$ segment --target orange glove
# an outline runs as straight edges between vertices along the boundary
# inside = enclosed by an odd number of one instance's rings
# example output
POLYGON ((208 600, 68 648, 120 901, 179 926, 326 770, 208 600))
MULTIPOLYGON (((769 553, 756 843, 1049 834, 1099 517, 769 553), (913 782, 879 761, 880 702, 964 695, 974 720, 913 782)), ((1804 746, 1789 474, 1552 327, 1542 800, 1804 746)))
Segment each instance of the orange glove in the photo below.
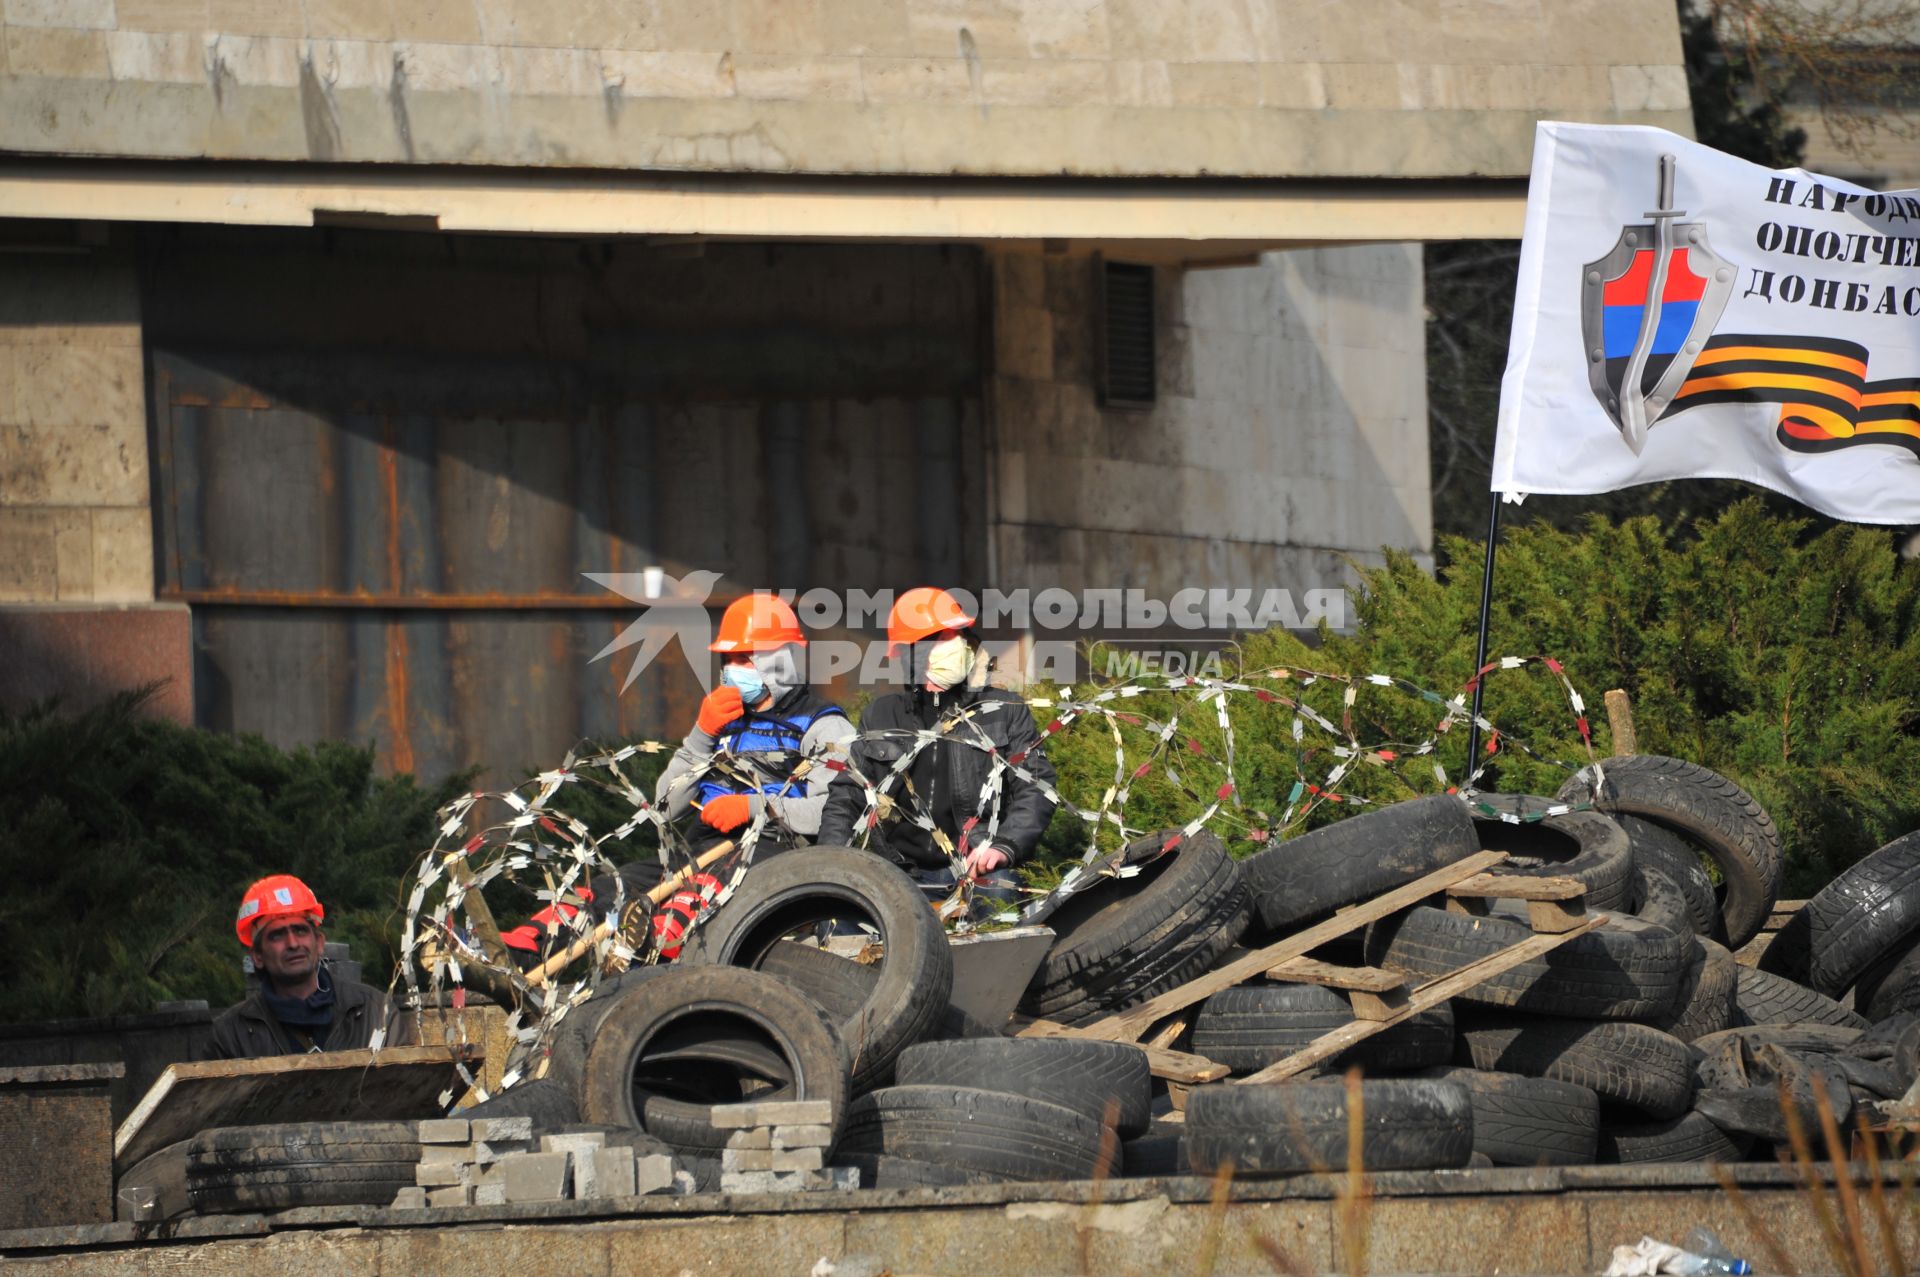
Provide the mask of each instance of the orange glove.
POLYGON ((743 715, 744 707, 740 691, 730 684, 720 686, 711 692, 703 699, 696 720, 698 728, 709 735, 717 735, 726 724, 743 715))
POLYGON ((730 832, 749 822, 752 815, 750 795, 721 795, 709 800, 702 809, 701 818, 704 823, 721 832, 730 832))

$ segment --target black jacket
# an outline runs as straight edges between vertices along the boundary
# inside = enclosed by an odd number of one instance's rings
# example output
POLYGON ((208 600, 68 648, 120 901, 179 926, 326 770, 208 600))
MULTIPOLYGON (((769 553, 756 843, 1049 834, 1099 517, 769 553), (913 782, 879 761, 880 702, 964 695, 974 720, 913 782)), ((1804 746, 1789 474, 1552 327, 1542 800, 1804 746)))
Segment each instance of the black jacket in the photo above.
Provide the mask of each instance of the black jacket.
MULTIPOLYGON (((212 1025, 212 1058, 246 1059, 307 1053, 269 1009, 262 992, 258 988, 245 999, 221 1014, 212 1025)), ((368 1048, 374 1030, 388 1020, 387 1000, 380 992, 364 984, 334 978, 335 1001, 334 1017, 324 1049, 330 1051, 368 1048)), ((403 1045, 390 1025, 386 1045, 403 1045)))
MULTIPOLYGON (((1025 754, 1015 765, 1053 786, 1056 772, 1040 747, 1041 736, 1024 700, 996 687, 961 688, 938 698, 919 688, 887 694, 871 702, 861 716, 861 736, 851 744, 852 762, 875 786, 914 742, 907 735, 873 738, 865 734, 889 729, 922 730, 935 724, 942 712, 994 700, 1010 703, 1006 708, 975 716, 971 721, 983 731, 1003 759, 1025 754)), ((887 791, 896 804, 931 803, 934 820, 957 845, 960 825, 975 814, 992 765, 989 754, 973 745, 944 740, 922 753, 911 770, 915 793, 911 798, 900 780, 887 791)), ((1017 864, 1029 858, 1057 804, 1034 784, 1009 770, 1003 773, 999 824, 993 840, 1017 864)), ((924 830, 898 816, 875 827, 869 846, 902 866, 940 868, 949 861, 924 830)), ((818 842, 825 845, 853 845, 856 826, 866 811, 865 790, 850 770, 837 774, 828 792, 818 842)), ((985 840, 984 823, 971 836, 976 845, 985 840)), ((955 733, 970 738, 972 727, 960 727, 955 733)))

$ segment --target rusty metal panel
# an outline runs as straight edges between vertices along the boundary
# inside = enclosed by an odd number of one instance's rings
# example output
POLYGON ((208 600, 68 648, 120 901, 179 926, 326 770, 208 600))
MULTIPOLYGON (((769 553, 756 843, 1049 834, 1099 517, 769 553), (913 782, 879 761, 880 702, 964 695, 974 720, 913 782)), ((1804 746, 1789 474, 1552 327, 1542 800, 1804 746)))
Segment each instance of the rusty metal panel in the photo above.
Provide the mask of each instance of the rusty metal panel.
POLYGON ((747 588, 881 589, 929 581, 978 586, 985 568, 977 258, 968 252, 896 246, 712 246, 706 256, 665 258, 595 246, 418 236, 172 233, 149 247, 143 302, 151 363, 159 592, 194 607, 198 722, 294 744, 332 737, 374 744, 385 767, 433 776, 472 766, 499 780, 553 761, 581 737, 679 736, 691 716, 700 684, 672 652, 622 695, 625 661, 589 662, 633 613, 581 574, 659 566, 674 577, 701 568, 724 574, 714 605, 747 588))

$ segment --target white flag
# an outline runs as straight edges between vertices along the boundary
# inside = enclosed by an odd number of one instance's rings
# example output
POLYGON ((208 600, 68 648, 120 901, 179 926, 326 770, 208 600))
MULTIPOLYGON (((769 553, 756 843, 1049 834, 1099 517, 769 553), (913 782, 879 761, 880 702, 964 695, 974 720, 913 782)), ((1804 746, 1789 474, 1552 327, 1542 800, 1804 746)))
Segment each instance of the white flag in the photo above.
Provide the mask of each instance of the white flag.
POLYGON ((1869 523, 1920 524, 1920 192, 1879 193, 1799 169, 1769 170, 1656 128, 1549 123, 1538 125, 1507 370, 1503 378, 1492 487, 1502 493, 1597 493, 1648 482, 1691 477, 1735 478, 1769 487, 1836 518, 1869 523))

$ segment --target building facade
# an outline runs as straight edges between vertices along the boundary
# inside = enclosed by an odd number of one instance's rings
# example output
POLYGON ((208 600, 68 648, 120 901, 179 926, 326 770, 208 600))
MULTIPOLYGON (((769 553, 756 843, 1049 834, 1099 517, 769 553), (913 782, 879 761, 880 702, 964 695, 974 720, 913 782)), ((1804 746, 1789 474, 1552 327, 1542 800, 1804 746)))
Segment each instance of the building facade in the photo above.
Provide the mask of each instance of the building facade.
POLYGON ((719 0, 4 0, 0 69, 0 641, 16 655, 0 676, 5 703, 168 680, 159 704, 181 718, 294 743, 329 736, 375 742, 387 767, 425 772, 547 763, 576 740, 677 732, 699 691, 684 663, 656 664, 623 695, 624 663, 590 660, 631 618, 631 605, 581 575, 655 568, 716 606, 746 588, 883 590, 932 581, 981 589, 1317 588, 1384 547, 1430 550, 1419 241, 1518 234, 1535 120, 1561 118, 1690 127, 1672 4, 1064 0, 1028 2, 719 0))

